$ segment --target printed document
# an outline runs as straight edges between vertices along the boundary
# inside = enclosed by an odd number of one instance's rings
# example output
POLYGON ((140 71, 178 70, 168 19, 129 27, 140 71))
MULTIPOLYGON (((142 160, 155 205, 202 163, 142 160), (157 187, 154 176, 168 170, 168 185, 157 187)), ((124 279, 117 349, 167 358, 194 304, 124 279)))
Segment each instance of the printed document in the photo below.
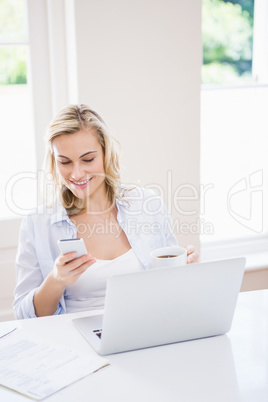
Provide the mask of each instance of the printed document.
POLYGON ((59 344, 48 341, 20 329, 15 329, 0 338, 0 384, 32 398, 39 400, 44 398, 56 392, 74 382, 92 373, 109 364, 108 361, 98 356, 79 352, 59 344))

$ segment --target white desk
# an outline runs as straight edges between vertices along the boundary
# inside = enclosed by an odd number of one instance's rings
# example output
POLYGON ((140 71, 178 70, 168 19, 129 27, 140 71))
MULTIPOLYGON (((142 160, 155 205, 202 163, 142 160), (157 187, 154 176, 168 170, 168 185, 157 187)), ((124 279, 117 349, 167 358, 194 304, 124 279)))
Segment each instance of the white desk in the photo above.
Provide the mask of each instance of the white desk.
MULTIPOLYGON (((77 402, 91 401, 98 402, 143 402, 147 401, 162 402, 170 401, 193 402, 268 402, 268 290, 240 293, 231 331, 227 335, 147 349, 131 352, 108 356, 111 365, 89 376, 46 399, 49 402, 77 402)), ((95 353, 84 339, 73 326, 71 318, 90 314, 81 313, 76 314, 17 321, 24 329, 57 341, 80 350, 95 353)), ((29 399, 4 388, 0 386, 0 402, 30 401, 29 399)), ((0 323, 0 329, 11 324, 9 323, 0 323)))

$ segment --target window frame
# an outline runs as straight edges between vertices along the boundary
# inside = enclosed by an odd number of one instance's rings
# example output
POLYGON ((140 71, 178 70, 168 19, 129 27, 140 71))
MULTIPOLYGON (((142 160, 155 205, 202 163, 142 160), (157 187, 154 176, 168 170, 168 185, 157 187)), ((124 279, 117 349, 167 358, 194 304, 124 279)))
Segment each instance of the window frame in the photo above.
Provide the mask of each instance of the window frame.
MULTIPOLYGON (((27 41, 19 41, 18 44, 25 44, 29 46, 29 61, 27 67, 27 77, 28 83, 32 96, 32 104, 36 162, 36 171, 42 170, 45 149, 43 140, 46 128, 54 113, 68 103, 68 80, 66 63, 67 45, 67 36, 65 31, 66 5, 64 0, 57 0, 57 2, 50 0, 25 0, 26 11, 27 35, 27 41), (57 29, 57 35, 54 34, 57 29)), ((22 216, 0 217, 2 233, 6 233, 1 242, 0 250, 1 256, 5 255, 6 251, 17 247, 17 237, 22 220, 22 216)), ((15 42, 10 42, 6 44, 15 44, 15 42)))
MULTIPOLYGON (((247 256, 247 269, 253 270, 258 269, 268 269, 268 232, 261 233, 245 238, 238 238, 230 240, 226 239, 222 240, 200 240, 201 261, 239 257, 237 256, 247 256)), ((255 87, 256 88, 268 87, 268 0, 254 0, 254 16, 253 43, 252 70, 253 84, 244 83, 233 85, 201 85, 201 91, 217 89, 230 90, 237 88, 255 87)))

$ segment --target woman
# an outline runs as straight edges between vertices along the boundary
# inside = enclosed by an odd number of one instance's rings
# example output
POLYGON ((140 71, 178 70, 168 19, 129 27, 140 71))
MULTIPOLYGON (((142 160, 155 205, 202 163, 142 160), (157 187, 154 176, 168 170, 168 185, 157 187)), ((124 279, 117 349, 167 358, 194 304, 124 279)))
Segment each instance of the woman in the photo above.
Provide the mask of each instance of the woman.
MULTIPOLYGON (((46 160, 48 170, 52 175, 56 190, 57 197, 53 207, 41 208, 36 215, 26 217, 22 222, 17 258, 17 285, 15 291, 14 309, 16 318, 26 318, 86 310, 103 308, 107 278, 118 273, 133 272, 150 268, 150 252, 155 248, 178 244, 171 230, 171 220, 160 197, 149 190, 122 186, 120 180, 120 167, 115 143, 107 132, 104 122, 98 114, 84 105, 72 105, 61 110, 48 127, 46 160), (89 253, 79 258, 73 253, 59 254, 58 239, 83 238, 89 253)), ((188 250, 188 262, 196 262, 199 254, 189 245, 188 250)))

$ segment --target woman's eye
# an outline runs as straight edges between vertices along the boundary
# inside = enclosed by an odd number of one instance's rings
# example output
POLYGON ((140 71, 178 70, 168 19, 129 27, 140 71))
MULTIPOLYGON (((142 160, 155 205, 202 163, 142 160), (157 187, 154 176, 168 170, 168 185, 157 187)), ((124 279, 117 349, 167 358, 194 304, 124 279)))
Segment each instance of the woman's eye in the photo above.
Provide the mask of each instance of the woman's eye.
POLYGON ((66 165, 72 163, 70 161, 62 162, 64 161, 59 161, 62 165, 66 165))
MULTIPOLYGON (((63 165, 67 165, 71 163, 71 161, 63 161, 59 160, 59 163, 63 165)), ((95 158, 90 158, 92 159, 84 159, 83 162, 89 163, 93 161, 95 158)))

